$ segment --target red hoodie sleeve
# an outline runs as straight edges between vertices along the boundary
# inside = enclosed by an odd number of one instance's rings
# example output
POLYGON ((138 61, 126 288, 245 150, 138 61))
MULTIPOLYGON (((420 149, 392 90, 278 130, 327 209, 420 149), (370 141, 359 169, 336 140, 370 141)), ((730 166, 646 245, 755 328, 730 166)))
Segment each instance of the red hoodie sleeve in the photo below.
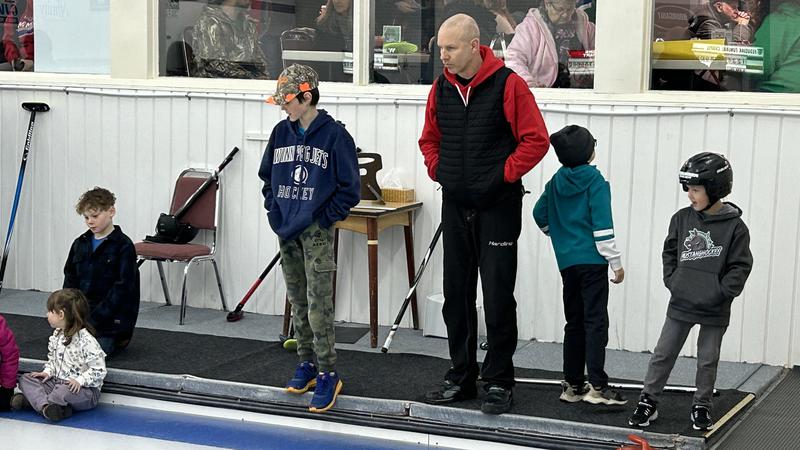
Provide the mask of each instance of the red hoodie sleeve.
POLYGON ((511 74, 506 81, 504 100, 504 113, 511 126, 515 138, 518 144, 515 150, 505 162, 504 178, 506 182, 512 183, 517 181, 543 159, 549 148, 549 135, 543 119, 532 93, 524 80, 516 74, 511 74))
POLYGON ((441 133, 439 129, 436 117, 436 87, 437 81, 435 80, 429 93, 426 106, 424 127, 420 138, 418 142, 422 153, 429 177, 436 182, 436 170, 438 166, 441 138, 441 133))

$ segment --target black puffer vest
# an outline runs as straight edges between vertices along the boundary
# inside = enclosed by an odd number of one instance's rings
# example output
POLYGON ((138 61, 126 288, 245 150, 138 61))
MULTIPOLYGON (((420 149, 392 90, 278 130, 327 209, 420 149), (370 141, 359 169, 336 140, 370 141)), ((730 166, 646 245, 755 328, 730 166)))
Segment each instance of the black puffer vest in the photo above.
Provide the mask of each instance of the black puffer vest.
POLYGON ((521 182, 504 183, 505 160, 513 153, 517 145, 510 124, 505 117, 503 105, 506 80, 512 71, 504 66, 471 90, 466 108, 456 87, 441 76, 437 79, 436 96, 437 121, 442 136, 436 177, 442 186, 446 197, 469 207, 483 208, 522 191, 521 182))

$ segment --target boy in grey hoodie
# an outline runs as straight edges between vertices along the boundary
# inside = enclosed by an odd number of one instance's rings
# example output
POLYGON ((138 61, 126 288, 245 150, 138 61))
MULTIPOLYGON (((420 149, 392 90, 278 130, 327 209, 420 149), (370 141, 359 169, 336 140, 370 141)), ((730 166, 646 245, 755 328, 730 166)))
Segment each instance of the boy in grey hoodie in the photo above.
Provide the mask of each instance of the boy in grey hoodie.
POLYGON ((550 140, 562 166, 547 184, 533 211, 534 219, 541 230, 551 238, 563 283, 563 298, 566 323, 564 330, 563 365, 564 378, 560 400, 567 402, 585 401, 594 404, 620 405, 628 401, 608 387, 608 376, 604 369, 609 322, 607 310, 609 289, 608 270, 610 266, 614 273, 613 283, 622 283, 624 276, 620 253, 616 248, 611 209, 610 185, 597 168, 588 164, 594 159, 596 141, 587 129, 576 125, 570 125, 551 135, 550 140), (584 373, 584 366, 588 373, 588 384, 584 373))
POLYGON ((696 391, 690 416, 694 430, 707 430, 712 427, 711 402, 719 358, 722 338, 729 323, 731 303, 742 291, 752 267, 753 258, 749 248, 749 230, 741 218, 742 211, 735 205, 721 200, 732 191, 732 170, 728 161, 721 155, 705 152, 692 156, 679 171, 679 180, 687 194, 691 204, 675 213, 672 217, 662 253, 664 282, 671 295, 664 325, 650 362, 637 408, 627 422, 632 426, 645 427, 658 417, 657 406, 661 394, 680 351, 692 327, 696 324, 700 325, 697 346, 697 360, 696 391))

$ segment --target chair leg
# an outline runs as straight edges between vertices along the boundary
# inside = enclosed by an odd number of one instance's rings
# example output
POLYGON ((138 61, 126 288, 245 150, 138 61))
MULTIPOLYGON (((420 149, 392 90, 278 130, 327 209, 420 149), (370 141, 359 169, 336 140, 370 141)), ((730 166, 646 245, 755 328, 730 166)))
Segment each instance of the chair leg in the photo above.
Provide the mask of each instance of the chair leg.
POLYGON ((167 285, 164 271, 162 261, 156 261, 161 283, 165 298, 166 305, 170 306, 172 304, 167 285))
POLYGON ((216 277, 216 279, 220 295, 221 303, 222 303, 223 311, 228 311, 225 298, 223 292, 221 284, 221 280, 217 265, 215 260, 211 259, 210 261, 213 267, 216 277))
POLYGON ((188 262, 184 270, 184 274, 182 283, 181 294, 181 306, 179 320, 179 325, 183 325, 186 312, 187 302, 187 295, 186 286, 188 271, 191 266, 192 262, 188 262))

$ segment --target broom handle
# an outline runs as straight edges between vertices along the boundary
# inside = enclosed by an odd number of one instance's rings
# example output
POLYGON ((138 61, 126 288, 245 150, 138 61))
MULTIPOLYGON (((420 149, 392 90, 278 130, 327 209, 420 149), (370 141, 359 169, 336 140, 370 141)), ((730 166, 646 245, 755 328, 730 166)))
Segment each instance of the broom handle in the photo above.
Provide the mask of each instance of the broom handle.
POLYGON ((184 204, 174 215, 176 220, 179 220, 197 200, 209 186, 217 180, 220 172, 228 165, 239 150, 238 146, 233 148, 213 174, 202 183, 195 192, 188 198, 184 204))

